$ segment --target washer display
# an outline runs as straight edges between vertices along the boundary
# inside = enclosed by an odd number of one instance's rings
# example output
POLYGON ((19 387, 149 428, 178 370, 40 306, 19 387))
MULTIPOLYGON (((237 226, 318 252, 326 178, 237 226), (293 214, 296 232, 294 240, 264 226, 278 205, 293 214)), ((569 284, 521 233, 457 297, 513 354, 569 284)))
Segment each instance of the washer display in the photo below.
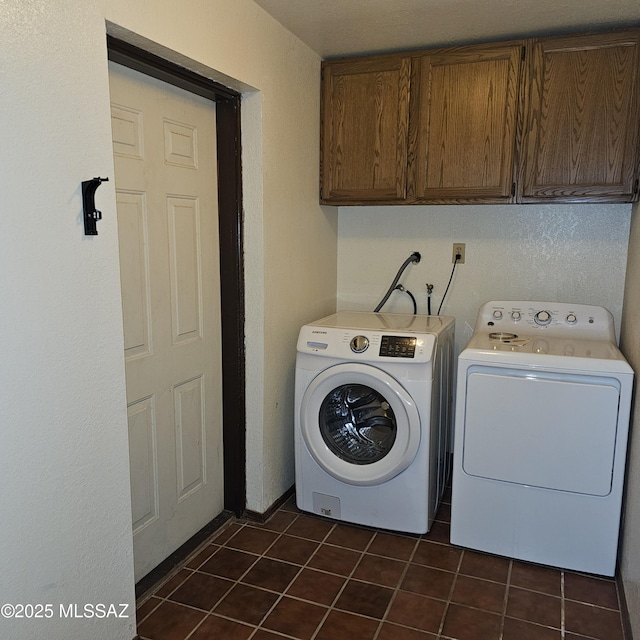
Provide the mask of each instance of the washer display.
POLYGON ((452 318, 354 312, 341 312, 301 328, 296 367, 295 436, 297 505, 300 509, 341 520, 389 529, 420 533, 428 532, 446 482, 452 412, 452 375, 454 322, 452 318))

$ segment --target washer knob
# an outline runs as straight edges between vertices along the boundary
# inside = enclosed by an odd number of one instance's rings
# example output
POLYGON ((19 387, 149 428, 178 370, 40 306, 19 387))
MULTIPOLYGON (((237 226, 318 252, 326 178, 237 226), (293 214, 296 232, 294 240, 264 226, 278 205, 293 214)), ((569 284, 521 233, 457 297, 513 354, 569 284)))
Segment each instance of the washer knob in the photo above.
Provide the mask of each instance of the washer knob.
POLYGON ((552 316, 548 311, 542 310, 535 314, 534 320, 538 325, 542 326, 546 326, 550 324, 552 320, 552 316))
POLYGON ((511 318, 515 321, 517 321, 521 319, 521 312, 517 311, 512 311, 511 316, 511 318))
POLYGON ((576 324, 577 322, 577 318, 575 314, 571 313, 569 314, 568 314, 566 318, 566 322, 569 324, 576 324))
POLYGON ((501 310, 494 310, 492 316, 496 319, 501 319, 503 316, 503 314, 501 310))
POLYGON ((363 353, 367 349, 369 345, 369 341, 367 337, 361 335, 357 335, 351 340, 350 344, 351 350, 355 353, 363 353))

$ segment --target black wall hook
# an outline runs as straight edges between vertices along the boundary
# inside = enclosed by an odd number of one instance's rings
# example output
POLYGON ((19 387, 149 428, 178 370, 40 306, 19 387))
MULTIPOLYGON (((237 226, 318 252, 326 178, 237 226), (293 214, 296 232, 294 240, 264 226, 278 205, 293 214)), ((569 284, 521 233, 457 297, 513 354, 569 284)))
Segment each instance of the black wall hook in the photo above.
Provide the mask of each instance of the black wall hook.
POLYGON ((108 181, 108 178, 103 178, 97 177, 90 180, 82 182, 82 192, 84 220, 85 235, 97 235, 96 222, 102 219, 102 212, 95 208, 95 192, 102 182, 108 181))

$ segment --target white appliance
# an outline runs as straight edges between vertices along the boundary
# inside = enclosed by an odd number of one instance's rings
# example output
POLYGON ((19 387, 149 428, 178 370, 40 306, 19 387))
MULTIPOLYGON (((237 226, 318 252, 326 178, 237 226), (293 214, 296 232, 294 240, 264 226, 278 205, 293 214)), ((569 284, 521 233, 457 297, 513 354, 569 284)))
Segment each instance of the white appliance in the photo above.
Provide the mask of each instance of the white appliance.
POLYGON ((472 338, 459 357, 458 364, 451 530, 452 544, 552 566, 611 576, 615 572, 633 376, 632 370, 617 347, 612 315, 603 307, 551 302, 493 301, 481 306, 472 338))
POLYGON ((403 532, 425 533, 429 530, 446 483, 451 450, 454 318, 446 317, 344 311, 301 327, 297 347, 295 394, 295 457, 297 506, 302 510, 343 521, 403 532))

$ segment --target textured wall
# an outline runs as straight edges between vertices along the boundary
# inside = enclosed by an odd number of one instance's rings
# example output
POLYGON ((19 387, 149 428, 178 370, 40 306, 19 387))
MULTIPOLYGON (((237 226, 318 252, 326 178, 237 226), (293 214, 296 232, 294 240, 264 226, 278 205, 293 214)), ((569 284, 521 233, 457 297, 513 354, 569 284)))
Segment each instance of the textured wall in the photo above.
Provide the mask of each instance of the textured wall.
MULTIPOLYGON (((470 336, 478 309, 483 302, 494 299, 550 300, 602 305, 613 313, 618 327, 621 317, 631 205, 512 205, 508 206, 342 207, 339 214, 338 283, 338 305, 340 309, 372 310, 382 297, 403 261, 415 250, 422 253, 421 262, 408 268, 401 282, 418 298, 419 313, 426 313, 426 282, 435 284, 432 312, 436 312, 451 273, 452 243, 466 242, 466 263, 457 268, 441 314, 456 316, 456 344, 459 352, 470 336)), ((395 291, 384 311, 411 312, 411 302, 407 295, 395 291)))
POLYGON ((640 206, 635 205, 631 225, 625 294, 625 302, 622 323, 621 349, 636 372, 636 386, 635 403, 632 409, 632 420, 628 461, 625 507, 623 518, 622 552, 620 569, 635 639, 640 637, 640 397, 637 392, 638 378, 640 374, 640 299, 640 289, 638 285, 640 278, 640 206))
POLYGON ((3 150, 0 159, 3 211, 0 221, 0 283, 2 342, 0 412, 0 510, 2 514, 0 594, 9 603, 50 603, 55 607, 53 619, 9 619, 0 621, 0 636, 19 640, 35 638, 129 640, 135 631, 127 430, 116 226, 112 182, 95 193, 97 205, 105 214, 97 237, 83 236, 80 182, 96 176, 113 176, 103 19, 92 5, 63 0, 54 2, 5 2, 0 5, 0 64, 1 68, 0 125, 3 150), (60 618, 58 605, 87 603, 130 603, 129 619, 91 620, 60 618))

